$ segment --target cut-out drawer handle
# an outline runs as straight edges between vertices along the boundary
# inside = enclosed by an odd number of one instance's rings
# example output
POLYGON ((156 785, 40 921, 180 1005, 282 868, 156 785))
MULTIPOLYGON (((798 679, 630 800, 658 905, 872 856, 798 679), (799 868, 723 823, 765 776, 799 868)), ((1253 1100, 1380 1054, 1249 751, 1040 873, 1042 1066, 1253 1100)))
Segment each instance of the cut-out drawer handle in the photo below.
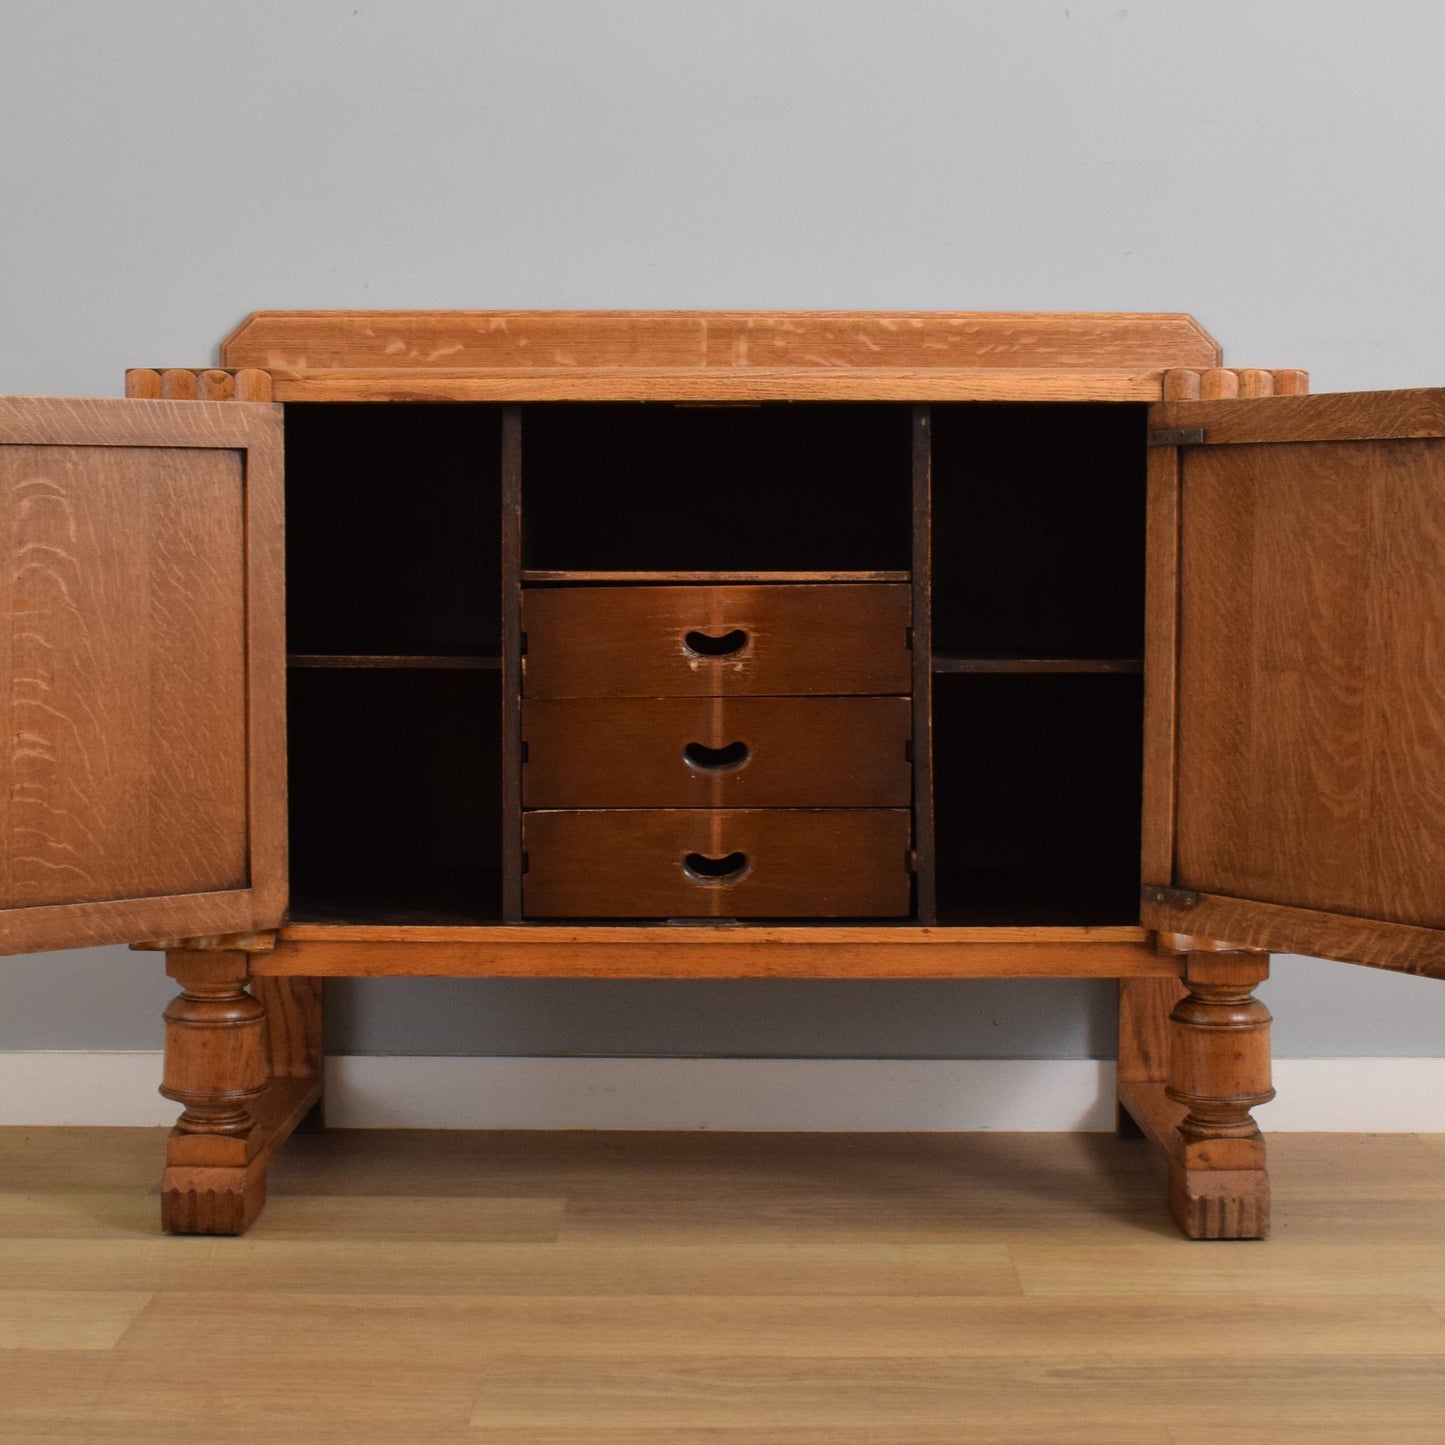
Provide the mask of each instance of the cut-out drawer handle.
POLYGON ((745 853, 737 851, 716 859, 697 852, 688 853, 683 860, 684 871, 692 880, 705 884, 716 885, 736 883, 746 876, 750 869, 750 861, 745 853))
POLYGON ((702 657, 725 657, 738 653, 748 644, 749 636, 744 629, 732 629, 720 635, 713 635, 695 630, 688 631, 684 637, 684 643, 690 652, 702 657))
POLYGON ((697 770, 715 773, 736 772, 749 762, 751 755, 750 749, 744 741, 738 740, 722 747, 715 748, 699 742, 688 742, 683 751, 683 758, 689 766, 697 770))

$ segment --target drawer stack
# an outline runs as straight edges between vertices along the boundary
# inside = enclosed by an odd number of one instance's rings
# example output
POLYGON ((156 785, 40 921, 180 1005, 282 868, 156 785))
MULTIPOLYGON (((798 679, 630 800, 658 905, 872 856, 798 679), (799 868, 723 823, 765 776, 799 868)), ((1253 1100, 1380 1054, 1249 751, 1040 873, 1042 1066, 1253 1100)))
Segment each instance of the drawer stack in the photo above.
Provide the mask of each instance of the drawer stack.
POLYGON ((523 912, 527 918, 878 918, 907 916, 911 908, 911 715, 910 588, 889 583, 528 587, 523 593, 523 912))

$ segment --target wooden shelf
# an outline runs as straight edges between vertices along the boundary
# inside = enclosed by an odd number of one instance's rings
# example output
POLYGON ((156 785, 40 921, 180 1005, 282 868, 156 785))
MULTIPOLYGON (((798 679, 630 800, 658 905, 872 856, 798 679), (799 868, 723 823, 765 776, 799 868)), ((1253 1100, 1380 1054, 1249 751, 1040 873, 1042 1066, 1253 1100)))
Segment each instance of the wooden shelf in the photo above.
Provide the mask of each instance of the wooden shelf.
POLYGON ((932 669, 935 674, 1001 675, 1006 674, 1140 674, 1143 669, 1142 660, 1133 658, 1114 659, 1038 658, 978 658, 935 655, 932 661, 932 669))
POLYGON ((873 582, 908 583, 912 574, 907 570, 896 571, 652 571, 620 570, 524 569, 520 576, 523 583, 772 583, 862 583, 873 582))
POLYGON ((294 669, 378 669, 451 670, 498 670, 501 666, 500 656, 404 655, 329 654, 289 654, 287 660, 288 667, 294 669))

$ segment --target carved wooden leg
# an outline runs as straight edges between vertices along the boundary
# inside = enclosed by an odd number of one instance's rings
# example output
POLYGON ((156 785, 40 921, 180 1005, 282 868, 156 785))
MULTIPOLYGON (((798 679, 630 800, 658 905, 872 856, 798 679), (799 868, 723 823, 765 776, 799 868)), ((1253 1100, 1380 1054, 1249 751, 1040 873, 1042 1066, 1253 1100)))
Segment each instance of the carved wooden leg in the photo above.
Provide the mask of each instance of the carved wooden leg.
POLYGON ((167 1162, 162 1181, 162 1226, 170 1233, 237 1234, 248 1228, 265 1200, 265 1162, 250 1139, 256 1126, 251 1107, 265 1092, 269 1078, 263 1005, 248 993, 249 955, 240 950, 174 951, 167 955, 167 972, 180 983, 183 992, 166 1008, 165 1063, 161 1093, 185 1107, 167 1143, 167 1162))
POLYGON ((1178 1143, 1171 1152, 1169 1194, 1171 1210, 1184 1232, 1192 1238, 1263 1238, 1269 1230, 1269 1188, 1264 1140, 1249 1111, 1274 1097, 1270 1081, 1269 1012, 1253 995, 1254 987, 1268 976, 1268 955, 1223 949, 1205 952, 1192 940, 1184 966, 1185 996, 1173 1007, 1168 1097, 1186 1110, 1177 1130, 1178 1143))

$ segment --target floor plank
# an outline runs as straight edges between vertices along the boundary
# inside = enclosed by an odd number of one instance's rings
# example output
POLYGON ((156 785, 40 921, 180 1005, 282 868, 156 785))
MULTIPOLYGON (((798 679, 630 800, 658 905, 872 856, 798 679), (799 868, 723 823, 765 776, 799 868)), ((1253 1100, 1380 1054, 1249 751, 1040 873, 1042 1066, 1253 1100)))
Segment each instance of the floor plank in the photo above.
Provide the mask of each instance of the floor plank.
POLYGON ((1270 1141, 1277 1213, 1270 1241, 1209 1245, 1179 1239, 1164 1209, 1160 1174, 1144 1145, 1097 1135, 860 1136, 344 1133, 297 1137, 275 1166, 267 1212, 244 1239, 173 1239, 158 1234, 155 1196, 164 1130, 0 1130, 0 1442, 237 1442, 271 1438, 341 1445, 417 1442, 768 1445, 1247 1445, 1440 1445, 1445 1379, 1445 1148, 1436 1136, 1282 1136, 1270 1141))

